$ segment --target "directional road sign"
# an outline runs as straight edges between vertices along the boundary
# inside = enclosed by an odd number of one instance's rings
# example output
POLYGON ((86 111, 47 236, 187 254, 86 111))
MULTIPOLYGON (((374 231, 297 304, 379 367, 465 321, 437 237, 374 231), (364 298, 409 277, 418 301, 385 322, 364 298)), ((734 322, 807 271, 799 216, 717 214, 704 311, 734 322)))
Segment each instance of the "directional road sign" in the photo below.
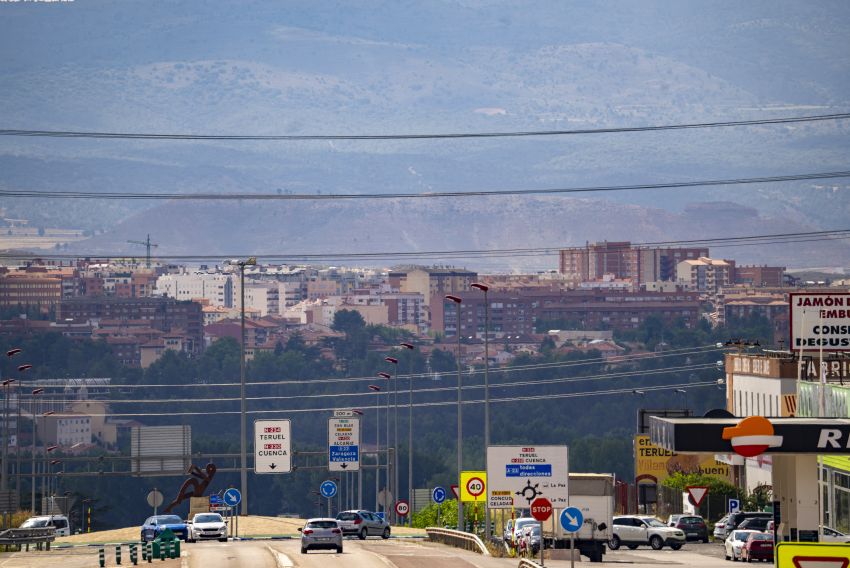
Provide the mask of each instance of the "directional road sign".
POLYGON ((320 486, 320 492, 322 496, 329 499, 334 497, 337 492, 337 486, 335 482, 330 480, 324 480, 320 486))
POLYGON ((691 501, 695 506, 699 507, 701 503, 709 491, 709 487, 705 486, 687 486, 686 488, 689 494, 691 501))
POLYGON ((532 517, 541 522, 545 521, 552 515, 553 509, 552 503, 547 498, 539 497, 533 501, 530 508, 532 517))
POLYGON ((277 420, 254 420, 254 433, 255 437, 254 446, 255 451, 254 466, 255 473, 259 474, 282 473, 291 473, 291 424, 289 419, 279 419, 277 420))
POLYGON ((395 505, 395 511, 398 516, 405 517, 409 512, 410 508, 408 502, 405 500, 398 500, 395 505))
POLYGON ((576 507, 569 507, 561 511, 560 518, 560 523, 566 532, 573 533, 579 531, 583 523, 583 515, 580 509, 576 507))
POLYGON ((548 499, 555 508, 565 508, 568 504, 568 484, 569 474, 567 446, 489 446, 487 450, 487 493, 489 507, 493 509, 503 509, 515 507, 526 508, 537 498, 542 496, 548 499))
POLYGON ((728 501, 728 513, 734 513, 740 511, 741 504, 739 499, 730 498, 728 501))
POLYGON ((238 506, 241 501, 241 494, 239 490, 235 488, 229 488, 224 492, 223 497, 224 504, 230 507, 234 507, 238 506))
POLYGON ((334 410, 334 417, 339 418, 349 417, 353 417, 354 415, 354 411, 352 410, 334 410))
POLYGON ((438 486, 433 489, 432 494, 432 498, 435 503, 439 504, 443 503, 446 499, 447 495, 446 491, 442 486, 438 486))
POLYGON ((360 420, 356 418, 337 417, 329 419, 328 425, 328 471, 358 471, 360 467, 360 455, 359 451, 360 439, 360 420))
POLYGON ((462 471, 460 478, 460 498, 462 502, 475 502, 480 500, 484 500, 486 488, 486 472, 480 471, 462 471))

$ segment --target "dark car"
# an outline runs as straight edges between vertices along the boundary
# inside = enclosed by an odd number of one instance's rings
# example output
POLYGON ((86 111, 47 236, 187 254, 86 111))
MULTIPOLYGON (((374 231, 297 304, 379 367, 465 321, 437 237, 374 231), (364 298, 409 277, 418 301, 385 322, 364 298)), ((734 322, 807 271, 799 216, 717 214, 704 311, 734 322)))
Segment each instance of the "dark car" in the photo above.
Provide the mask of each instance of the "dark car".
POLYGON ((144 542, 152 541, 166 529, 170 529, 172 533, 180 539, 186 541, 188 537, 188 528, 186 522, 176 515, 158 515, 147 518, 141 528, 141 541, 144 542))
POLYGON ((774 550, 773 535, 766 533, 751 533, 741 551, 741 561, 751 562, 755 560, 761 560, 771 562, 774 560, 774 550))
POLYGON ((740 524, 746 519, 757 517, 765 517, 769 519, 773 519, 773 513, 767 512, 743 512, 739 511, 729 515, 726 522, 726 533, 727 535, 739 527, 740 524))
POLYGON ((686 540, 690 541, 694 540, 701 541, 705 543, 709 542, 708 529, 703 518, 695 515, 682 515, 675 519, 675 524, 670 525, 682 530, 685 534, 686 540))
POLYGON ((768 524, 773 520, 772 517, 752 517, 744 519, 738 526, 737 529, 745 529, 761 531, 763 532, 767 530, 768 524))

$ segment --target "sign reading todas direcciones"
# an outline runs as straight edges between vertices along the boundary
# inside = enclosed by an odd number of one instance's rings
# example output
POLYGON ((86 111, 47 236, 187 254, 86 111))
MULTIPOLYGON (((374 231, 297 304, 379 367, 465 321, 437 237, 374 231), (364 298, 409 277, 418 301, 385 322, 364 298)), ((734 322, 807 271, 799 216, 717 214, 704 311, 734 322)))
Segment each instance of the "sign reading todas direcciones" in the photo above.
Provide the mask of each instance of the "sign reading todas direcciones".
POLYGON ((850 293, 817 292, 819 293, 789 293, 791 349, 797 351, 843 351, 850 350, 850 293))
POLYGON ((254 425, 255 438, 254 443, 255 452, 254 463, 255 473, 291 473, 291 420, 281 419, 279 420, 255 420, 254 425))

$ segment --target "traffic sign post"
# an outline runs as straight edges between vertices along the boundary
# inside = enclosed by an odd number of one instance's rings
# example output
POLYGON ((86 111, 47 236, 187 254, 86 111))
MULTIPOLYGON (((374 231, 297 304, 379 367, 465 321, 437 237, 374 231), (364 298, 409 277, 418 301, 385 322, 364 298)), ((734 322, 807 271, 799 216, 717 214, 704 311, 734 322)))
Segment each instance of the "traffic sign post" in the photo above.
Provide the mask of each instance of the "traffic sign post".
POLYGON ((569 507, 564 509, 563 509, 559 517, 561 525, 566 532, 575 533, 579 531, 584 521, 582 511, 576 507, 569 507))
MULTIPOLYGON (((360 467, 360 420, 356 418, 340 417, 329 418, 328 427, 328 471, 359 471, 360 467)), ((352 411, 335 411, 335 413, 348 412, 352 411)))
POLYGON ((537 497, 531 504, 531 516, 540 523, 540 542, 541 566, 544 566, 544 549, 543 522, 548 519, 549 519, 553 512, 553 507, 551 502, 547 499, 543 497, 537 497))
POLYGON ((334 481, 330 480, 326 480, 321 483, 319 490, 321 495, 327 499, 327 516, 331 517, 331 501, 334 496, 336 496, 338 490, 337 485, 334 481))
POLYGON ((400 500, 396 502, 395 509, 396 514, 401 517, 405 517, 408 515, 410 508, 408 502, 405 500, 400 500))
POLYGON ((568 483, 569 479, 568 446, 489 446, 487 450, 487 501, 490 509, 510 509, 516 507, 526 507, 539 497, 546 497, 556 508, 563 508, 569 505, 568 483))
POLYGON ((256 474, 291 473, 291 421, 286 419, 278 420, 254 420, 254 433, 255 437, 254 446, 255 453, 254 462, 254 470, 256 474))
POLYGON ((440 523, 441 505, 446 499, 447 495, 446 491, 442 486, 438 486, 433 489, 432 494, 432 499, 438 506, 436 522, 438 527, 440 523))
POLYGON ((482 471, 463 471, 460 477, 460 499, 464 502, 476 502, 483 499, 486 491, 486 472, 482 471))
POLYGON ((693 504, 698 508, 709 491, 709 487, 705 486, 687 486, 686 488, 689 494, 690 499, 693 504))
POLYGON ((728 501, 728 507, 727 512, 730 514, 740 511, 740 499, 730 498, 728 501))
MULTIPOLYGON (((230 508, 231 512, 235 513, 237 507, 242 500, 241 493, 237 488, 228 488, 223 494, 222 498, 225 505, 230 508)), ((239 536, 239 531, 238 514, 235 514, 235 522, 231 521, 231 535, 234 539, 239 536)))
POLYGON ((154 510, 154 515, 158 514, 157 513, 157 508, 162 505, 164 500, 163 495, 157 488, 155 488, 147 494, 147 502, 154 510))

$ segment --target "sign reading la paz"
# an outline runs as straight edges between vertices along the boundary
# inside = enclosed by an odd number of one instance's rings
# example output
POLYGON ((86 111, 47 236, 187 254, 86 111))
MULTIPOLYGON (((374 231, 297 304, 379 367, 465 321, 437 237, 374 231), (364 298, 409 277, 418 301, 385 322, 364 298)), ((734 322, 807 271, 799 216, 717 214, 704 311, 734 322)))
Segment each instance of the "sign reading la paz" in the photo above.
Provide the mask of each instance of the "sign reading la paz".
POLYGON ((360 467, 359 447, 360 443, 360 422, 358 418, 344 418, 337 417, 329 419, 328 427, 328 471, 358 471, 360 467))
POLYGON ((256 474, 283 473, 291 473, 291 420, 281 419, 279 420, 255 420, 254 425, 255 438, 254 443, 255 452, 254 461, 254 469, 256 474))
POLYGON ((565 508, 568 504, 568 482, 569 474, 567 446, 490 446, 487 450, 487 492, 489 508, 500 509, 515 507, 527 508, 539 497, 544 497, 556 508, 565 508))
POLYGON ((789 293, 790 311, 791 350, 799 351, 845 351, 850 349, 850 293, 789 293))

